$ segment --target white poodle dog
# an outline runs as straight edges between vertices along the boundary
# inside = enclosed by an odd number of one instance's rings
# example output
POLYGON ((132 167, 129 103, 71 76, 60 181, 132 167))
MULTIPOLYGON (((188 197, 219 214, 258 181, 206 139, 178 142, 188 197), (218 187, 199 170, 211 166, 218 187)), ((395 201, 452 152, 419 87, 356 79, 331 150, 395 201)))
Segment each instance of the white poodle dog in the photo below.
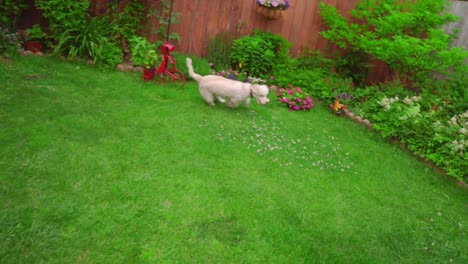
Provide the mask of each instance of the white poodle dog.
POLYGON ((268 104, 269 100, 267 97, 269 90, 266 85, 252 84, 229 79, 215 75, 202 76, 194 72, 191 58, 187 58, 186 61, 189 73, 190 76, 199 83, 199 90, 201 95, 209 105, 214 106, 215 97, 222 103, 226 102, 229 107, 234 108, 239 106, 242 101, 246 106, 249 106, 251 97, 254 97, 259 104, 268 104))

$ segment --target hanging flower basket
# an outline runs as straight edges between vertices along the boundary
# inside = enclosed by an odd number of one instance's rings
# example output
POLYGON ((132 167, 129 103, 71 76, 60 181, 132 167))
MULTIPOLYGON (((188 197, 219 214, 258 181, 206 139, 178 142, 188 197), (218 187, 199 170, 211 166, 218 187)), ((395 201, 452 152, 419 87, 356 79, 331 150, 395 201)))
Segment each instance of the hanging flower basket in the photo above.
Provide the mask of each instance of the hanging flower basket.
POLYGON ((258 5, 257 8, 257 13, 262 15, 263 16, 267 19, 271 20, 275 20, 280 19, 283 15, 284 10, 280 9, 276 9, 258 5))
POLYGON ((288 0, 256 0, 257 6, 257 10, 256 8, 257 13, 263 16, 267 19, 271 20, 275 20, 281 18, 283 15, 284 10, 288 9, 290 5, 288 0))

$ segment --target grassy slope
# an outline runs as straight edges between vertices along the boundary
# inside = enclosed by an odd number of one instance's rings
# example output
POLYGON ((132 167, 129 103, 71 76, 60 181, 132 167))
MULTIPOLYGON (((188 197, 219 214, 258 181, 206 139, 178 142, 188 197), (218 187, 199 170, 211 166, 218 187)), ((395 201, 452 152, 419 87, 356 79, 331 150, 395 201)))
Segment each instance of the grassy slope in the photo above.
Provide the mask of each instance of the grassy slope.
POLYGON ((398 148, 382 141, 372 133, 348 120, 331 115, 325 108, 318 106, 309 113, 288 112, 274 104, 232 110, 221 106, 212 109, 202 102, 194 83, 188 83, 184 90, 173 84, 163 85, 140 81, 138 73, 122 73, 49 58, 23 57, 16 61, 0 64, 0 226, 0 261, 8 263, 30 262, 143 263, 147 262, 316 263, 434 263, 449 262, 462 263, 467 261, 466 214, 467 194, 398 148))

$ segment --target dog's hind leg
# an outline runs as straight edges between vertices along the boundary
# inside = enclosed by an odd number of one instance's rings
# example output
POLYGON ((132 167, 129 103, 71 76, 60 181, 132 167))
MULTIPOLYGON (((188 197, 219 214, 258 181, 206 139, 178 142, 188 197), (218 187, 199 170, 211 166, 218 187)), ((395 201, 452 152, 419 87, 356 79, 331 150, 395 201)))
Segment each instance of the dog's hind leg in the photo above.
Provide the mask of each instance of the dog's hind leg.
POLYGON ((240 102, 236 100, 231 99, 227 101, 226 104, 228 107, 232 108, 236 108, 238 107, 240 102))

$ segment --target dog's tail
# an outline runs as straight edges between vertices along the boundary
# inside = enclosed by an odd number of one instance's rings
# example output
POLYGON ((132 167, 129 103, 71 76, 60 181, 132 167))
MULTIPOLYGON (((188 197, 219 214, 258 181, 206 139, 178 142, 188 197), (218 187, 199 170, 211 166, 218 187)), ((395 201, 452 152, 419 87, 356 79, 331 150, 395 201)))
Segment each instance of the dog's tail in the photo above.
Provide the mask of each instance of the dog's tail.
POLYGON ((186 62, 188 70, 190 77, 197 81, 200 81, 202 78, 202 76, 194 72, 192 64, 192 59, 187 57, 186 60, 186 62))

